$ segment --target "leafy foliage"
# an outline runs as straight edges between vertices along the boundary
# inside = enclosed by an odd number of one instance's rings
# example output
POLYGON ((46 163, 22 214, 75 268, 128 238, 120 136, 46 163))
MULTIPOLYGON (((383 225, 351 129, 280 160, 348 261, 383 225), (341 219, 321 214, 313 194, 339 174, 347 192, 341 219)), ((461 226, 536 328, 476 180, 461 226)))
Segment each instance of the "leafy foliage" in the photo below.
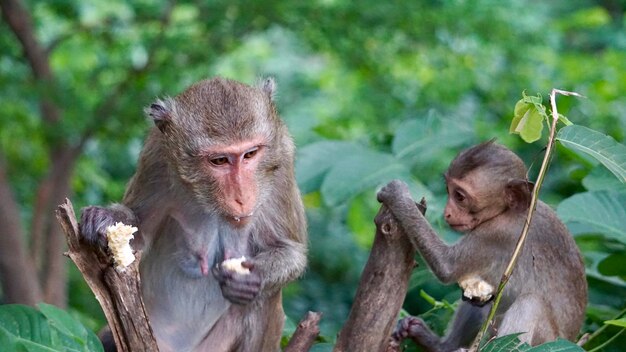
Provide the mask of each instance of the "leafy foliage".
POLYGON ((95 334, 73 318, 66 312, 53 306, 43 303, 39 305, 40 311, 24 305, 0 305, 0 346, 7 351, 19 351, 23 350, 36 352, 53 351, 103 351, 102 345, 95 334))
POLYGON ((626 183, 626 146, 617 142, 611 137, 583 126, 572 125, 558 131, 557 139, 567 147, 576 151, 582 152, 590 155, 607 167, 621 182, 626 183))
MULTIPOLYGON (((0 100, 0 157, 26 230, 32 225, 38 188, 51 166, 49 151, 88 135, 72 177, 73 201, 78 206, 119 201, 134 168, 148 124, 141 112, 156 96, 175 95, 191 83, 207 76, 221 75, 251 83, 259 76, 274 75, 278 83, 278 107, 298 145, 297 178, 307 206, 310 237, 310 266, 304 278, 285 289, 285 311, 295 321, 308 310, 323 310, 322 335, 334 336, 345 319, 374 233, 372 220, 379 206, 374 197, 376 187, 395 177, 409 182, 415 199, 425 196, 430 206, 426 216, 448 242, 459 237, 443 225, 441 215, 446 193, 440 176, 459 149, 494 137, 514 150, 530 165, 540 153, 540 147, 525 144, 506 133, 509 128, 527 140, 539 140, 547 112, 541 108, 541 95, 524 97, 511 109, 521 90, 543 93, 554 85, 583 94, 588 99, 559 101, 559 109, 579 125, 562 128, 559 137, 563 145, 546 181, 541 198, 555 207, 576 237, 587 262, 590 296, 585 331, 593 331, 618 317, 623 305, 624 229, 624 139, 626 135, 626 56, 624 52, 623 5, 604 2, 562 0, 529 4, 524 0, 423 2, 415 1, 234 1, 187 2, 110 0, 106 2, 63 1, 49 2, 26 1, 39 37, 50 53, 51 68, 56 77, 53 86, 37 85, 14 35, 0 35, 0 100), (40 118, 39 98, 49 96, 61 109, 62 123, 52 128, 40 118)), ((457 288, 438 284, 424 264, 414 272, 404 308, 411 314, 428 315, 442 331, 449 316, 447 308, 434 311, 426 296, 438 302, 453 302, 459 298, 457 288)), ((70 306, 104 324, 96 303, 78 274, 70 277, 70 306)), ((598 346, 616 333, 608 328, 586 347, 598 346)), ((626 342, 623 336, 606 347, 618 351, 626 342)), ((329 351, 328 343, 314 348, 329 351)))

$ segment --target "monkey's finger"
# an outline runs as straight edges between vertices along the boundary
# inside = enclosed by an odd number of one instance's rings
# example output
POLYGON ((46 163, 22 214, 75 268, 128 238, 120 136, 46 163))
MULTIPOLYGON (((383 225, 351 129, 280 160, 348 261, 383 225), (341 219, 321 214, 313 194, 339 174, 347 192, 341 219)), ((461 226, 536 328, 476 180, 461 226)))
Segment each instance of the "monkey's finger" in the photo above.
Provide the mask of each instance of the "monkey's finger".
POLYGON ((255 266, 254 262, 249 260, 248 260, 241 262, 241 266, 250 270, 253 270, 255 266))
POLYGON ((213 275, 220 284, 225 284, 228 280, 232 279, 232 275, 229 271, 223 270, 219 264, 218 262, 211 270, 211 271, 213 275))
POLYGON ((238 291, 228 287, 223 288, 223 294, 225 298, 234 303, 239 304, 246 304, 253 300, 257 295, 247 292, 238 291))
POLYGON ((247 282, 243 281, 229 280, 227 283, 228 288, 238 291, 242 292, 253 293, 255 294, 259 292, 260 288, 260 284, 247 282))

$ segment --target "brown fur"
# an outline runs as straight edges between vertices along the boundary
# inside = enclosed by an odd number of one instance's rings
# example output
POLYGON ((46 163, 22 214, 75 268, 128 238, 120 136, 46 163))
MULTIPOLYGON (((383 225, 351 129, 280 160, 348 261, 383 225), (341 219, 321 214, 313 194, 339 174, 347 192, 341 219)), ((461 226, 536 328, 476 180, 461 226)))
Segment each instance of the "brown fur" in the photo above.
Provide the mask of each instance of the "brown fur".
MULTIPOLYGON (((453 283, 469 276, 478 276, 495 288, 497 287, 524 225, 532 187, 525 179, 526 171, 522 161, 511 151, 490 141, 461 152, 453 161, 445 175, 449 194, 445 212, 446 221, 454 228, 466 234, 452 246, 442 242, 416 207, 405 184, 395 180, 378 192, 379 200, 389 207, 403 229, 420 239, 414 244, 438 279, 445 283, 453 283)), ((521 340, 536 345, 560 337, 575 340, 583 321, 587 295, 587 288, 584 267, 579 251, 569 232, 550 207, 539 201, 531 224, 527 240, 512 276, 506 288, 497 313, 493 335, 500 336, 522 331, 521 340)), ((395 337, 412 339, 428 351, 451 351, 470 344, 486 316, 491 303, 482 307, 463 301, 446 337, 441 339, 430 331, 420 319, 411 317, 399 322, 395 337)))
MULTIPOLYGON (((92 207, 84 209, 80 228, 87 240, 100 243, 104 227, 119 219, 139 226, 141 237, 132 245, 145 248, 140 268, 144 301, 161 351, 277 351, 284 318, 280 290, 285 284, 301 275, 306 265, 306 225, 303 206, 294 176, 294 146, 285 126, 277 115, 272 99, 274 84, 272 80, 266 80, 257 88, 220 78, 198 82, 176 97, 159 100, 145 110, 157 126, 150 131, 141 154, 137 170, 129 184, 122 204, 109 208, 92 207), (254 214, 242 221, 233 216, 226 202, 224 184, 217 181, 215 167, 210 164, 211 153, 230 150, 243 143, 252 144, 262 149, 252 177, 256 191, 250 198, 254 203, 254 214), (218 265, 226 258, 245 255, 251 268, 251 275, 228 274, 218 265), (206 268, 205 262, 213 269, 213 275, 197 268, 206 268)), ((246 153, 235 149, 238 156, 246 153)))

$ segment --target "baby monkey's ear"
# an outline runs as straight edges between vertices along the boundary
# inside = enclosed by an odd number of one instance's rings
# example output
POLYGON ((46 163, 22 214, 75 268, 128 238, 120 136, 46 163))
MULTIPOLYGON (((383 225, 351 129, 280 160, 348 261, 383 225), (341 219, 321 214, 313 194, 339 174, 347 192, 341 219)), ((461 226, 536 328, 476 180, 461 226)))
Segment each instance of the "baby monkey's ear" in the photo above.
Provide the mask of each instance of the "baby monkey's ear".
POLYGON ((509 208, 514 209, 520 211, 524 211, 528 209, 532 197, 532 193, 534 188, 534 183, 527 180, 517 179, 513 179, 508 182, 505 188, 505 195, 509 208))

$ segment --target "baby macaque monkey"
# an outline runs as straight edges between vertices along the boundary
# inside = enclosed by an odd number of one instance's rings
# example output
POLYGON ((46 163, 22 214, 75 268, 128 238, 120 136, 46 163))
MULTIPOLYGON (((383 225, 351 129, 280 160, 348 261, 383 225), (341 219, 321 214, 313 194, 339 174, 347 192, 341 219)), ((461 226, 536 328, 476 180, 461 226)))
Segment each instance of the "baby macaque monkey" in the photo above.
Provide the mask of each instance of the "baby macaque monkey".
POLYGON ((138 227, 139 232, 132 244, 135 248, 142 245, 144 251, 140 265, 143 298, 160 351, 191 351, 274 352, 278 350, 284 321, 281 288, 305 270, 307 236, 304 209, 294 175, 294 144, 273 103, 274 81, 268 78, 255 87, 220 78, 197 82, 176 97, 157 100, 145 110, 154 123, 140 156, 138 167, 126 190, 122 204, 106 208, 93 206, 83 209, 80 226, 81 233, 86 241, 99 245, 106 245, 105 229, 117 221, 138 227))
MULTIPOLYGON (((450 227, 464 234, 454 245, 447 245, 437 235, 416 207, 406 184, 393 180, 378 193, 378 199, 389 208, 401 227, 417 239, 412 245, 417 249, 437 278, 444 283, 460 283, 467 297, 460 304, 446 336, 441 338, 432 332, 421 319, 414 317, 405 318, 398 323, 394 336, 398 339, 410 338, 426 351, 453 351, 470 345, 491 308, 490 299, 497 287, 523 228, 530 202, 533 185, 526 178, 526 169, 521 159, 505 147, 489 141, 462 151, 451 163, 445 175, 448 195, 444 216, 450 227)), ((587 287, 584 267, 579 250, 567 229, 548 205, 539 201, 534 214, 527 239, 514 271, 504 291, 490 335, 496 336, 523 332, 519 339, 532 345, 537 345, 560 337, 574 341, 582 325, 587 298, 587 287)))

